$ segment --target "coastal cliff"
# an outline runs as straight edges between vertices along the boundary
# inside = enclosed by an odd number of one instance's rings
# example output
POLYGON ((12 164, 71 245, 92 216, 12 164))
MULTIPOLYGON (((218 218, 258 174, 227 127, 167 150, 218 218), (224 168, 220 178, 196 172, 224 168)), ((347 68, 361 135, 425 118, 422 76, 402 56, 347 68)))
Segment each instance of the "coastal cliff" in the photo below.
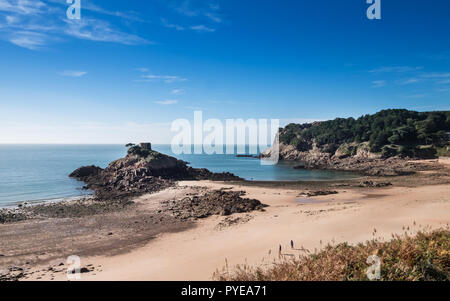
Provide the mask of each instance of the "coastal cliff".
MULTIPOLYGON (((344 119, 340 118, 328 121, 302 124, 290 124, 279 131, 279 159, 300 162, 296 168, 358 171, 364 174, 386 176, 408 174, 420 169, 427 168, 424 164, 419 165, 409 160, 416 159, 431 159, 441 155, 449 155, 450 111, 421 113, 407 110, 385 110, 372 115, 366 115, 357 119, 351 118, 344 119)), ((259 157, 269 157, 274 150, 269 149, 259 157)))

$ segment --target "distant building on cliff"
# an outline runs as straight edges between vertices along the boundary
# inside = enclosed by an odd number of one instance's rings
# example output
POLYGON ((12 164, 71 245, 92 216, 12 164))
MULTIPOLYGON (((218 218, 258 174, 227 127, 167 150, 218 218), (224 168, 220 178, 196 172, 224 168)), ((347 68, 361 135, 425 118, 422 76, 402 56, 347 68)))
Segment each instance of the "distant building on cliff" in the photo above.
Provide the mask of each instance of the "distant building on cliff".
POLYGON ((140 143, 139 146, 140 148, 148 150, 152 150, 151 143, 140 143))

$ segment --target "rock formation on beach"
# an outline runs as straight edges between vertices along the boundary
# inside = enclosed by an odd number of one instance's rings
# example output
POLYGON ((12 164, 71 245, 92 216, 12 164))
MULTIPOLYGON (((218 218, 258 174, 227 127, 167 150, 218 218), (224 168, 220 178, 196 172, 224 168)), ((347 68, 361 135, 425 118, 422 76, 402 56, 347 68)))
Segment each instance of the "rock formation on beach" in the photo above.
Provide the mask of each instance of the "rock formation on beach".
POLYGON ((213 190, 202 194, 184 198, 176 201, 164 201, 163 204, 166 210, 172 214, 175 218, 183 220, 192 219, 198 219, 205 218, 212 215, 218 215, 227 216, 236 213, 240 213, 249 212, 255 210, 263 210, 263 208, 268 206, 255 199, 241 198, 246 193, 242 191, 235 191, 213 190))
POLYGON ((242 179, 230 173, 213 173, 206 169, 199 169, 188 166, 188 163, 170 156, 152 150, 150 143, 142 143, 139 145, 134 145, 129 148, 127 156, 112 162, 108 167, 104 169, 94 166, 88 166, 80 167, 69 175, 86 183, 85 188, 90 189, 96 192, 96 197, 100 199, 107 199, 122 198, 128 196, 133 196, 144 193, 156 192, 174 185, 177 180, 204 180, 227 181, 238 181, 242 179))

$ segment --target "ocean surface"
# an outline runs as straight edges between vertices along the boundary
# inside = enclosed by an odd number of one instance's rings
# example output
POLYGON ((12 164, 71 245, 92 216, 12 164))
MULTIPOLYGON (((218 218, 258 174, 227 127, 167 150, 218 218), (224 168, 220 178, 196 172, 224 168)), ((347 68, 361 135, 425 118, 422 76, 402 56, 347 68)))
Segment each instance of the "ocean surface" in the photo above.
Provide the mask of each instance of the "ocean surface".
MULTIPOLYGON (((126 155, 126 148, 122 145, 0 145, 0 207, 13 206, 23 202, 36 202, 49 200, 57 200, 78 197, 92 193, 82 189, 83 183, 67 177, 72 171, 81 166, 90 165, 96 165, 104 168, 112 161, 120 158, 126 155)), ((297 180, 328 180, 354 177, 355 175, 342 172, 297 170, 292 167, 296 164, 283 162, 273 166, 262 166, 257 158, 238 158, 233 155, 173 155, 170 145, 154 145, 153 149, 189 162, 192 167, 206 168, 214 172, 230 172, 248 180, 292 181, 297 180)))

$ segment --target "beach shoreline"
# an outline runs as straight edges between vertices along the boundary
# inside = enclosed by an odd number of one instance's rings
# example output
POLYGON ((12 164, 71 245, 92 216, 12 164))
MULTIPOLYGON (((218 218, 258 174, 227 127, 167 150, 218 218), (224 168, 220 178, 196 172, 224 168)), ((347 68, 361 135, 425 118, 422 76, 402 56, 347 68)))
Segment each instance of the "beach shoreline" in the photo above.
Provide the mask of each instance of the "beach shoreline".
POLYGON ((13 223, 0 224, 0 238, 4 243, 0 249, 0 270, 6 271, 12 267, 22 269, 23 275, 19 280, 67 280, 65 272, 67 268, 66 258, 71 255, 80 256, 82 264, 89 271, 82 274, 82 280, 210 280, 215 271, 224 267, 226 262, 229 267, 244 263, 263 264, 276 258, 279 244, 289 257, 299 252, 291 252, 289 243, 292 239, 297 246, 313 251, 319 249, 328 243, 346 242, 354 244, 371 239, 376 228, 376 236, 387 240, 392 234, 413 233, 422 230, 446 227, 450 220, 450 173, 446 164, 442 168, 410 175, 393 177, 367 177, 348 180, 304 182, 247 182, 179 181, 176 186, 151 194, 146 194, 133 199, 132 204, 98 213, 76 216, 29 219, 13 223), (226 191, 245 192, 244 198, 256 199, 269 206, 264 209, 228 215, 214 215, 203 218, 180 220, 165 211, 161 204, 205 192, 205 191, 226 191))

